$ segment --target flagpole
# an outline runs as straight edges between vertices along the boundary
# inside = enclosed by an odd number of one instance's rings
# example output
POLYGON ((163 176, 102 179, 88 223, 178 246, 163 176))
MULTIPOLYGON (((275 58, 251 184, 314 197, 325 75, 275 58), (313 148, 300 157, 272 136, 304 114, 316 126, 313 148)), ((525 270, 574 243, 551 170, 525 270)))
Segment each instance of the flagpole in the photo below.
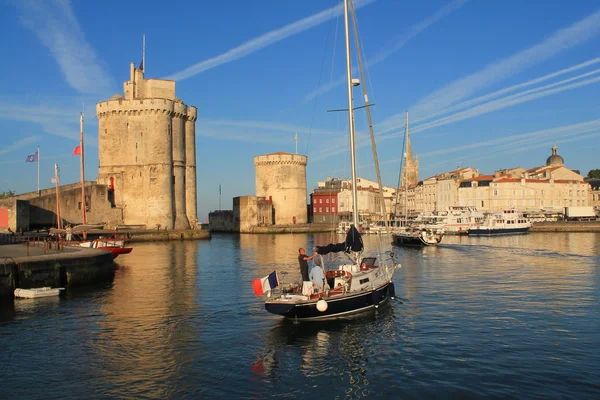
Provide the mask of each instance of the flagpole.
POLYGON ((40 179, 39 181, 40 173, 40 148, 38 145, 37 156, 38 160, 37 164, 37 183, 38 197, 41 193, 40 192, 40 179))
POLYGON ((219 212, 221 209, 221 184, 219 184, 219 212))
POLYGON ((55 173, 54 176, 55 186, 56 204, 57 226, 58 229, 62 229, 62 222, 60 214, 59 193, 59 179, 58 164, 55 163, 54 169, 55 173))
POLYGON ((81 152, 80 157, 81 181, 81 186, 82 222, 84 224, 86 224, 86 214, 85 191, 84 168, 84 142, 83 119, 83 113, 80 113, 80 148, 81 152))

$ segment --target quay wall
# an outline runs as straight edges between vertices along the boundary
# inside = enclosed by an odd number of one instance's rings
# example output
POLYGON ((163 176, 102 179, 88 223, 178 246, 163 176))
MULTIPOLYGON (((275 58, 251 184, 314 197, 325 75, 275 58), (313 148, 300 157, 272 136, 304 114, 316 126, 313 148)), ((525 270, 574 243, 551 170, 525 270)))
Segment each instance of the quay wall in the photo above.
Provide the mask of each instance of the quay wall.
MULTIPOLYGON (((12 297, 15 287, 23 288, 54 287, 72 287, 114 280, 115 266, 111 253, 104 250, 76 248, 42 255, 14 257, 4 257, 0 262, 0 297, 12 297)), ((19 253, 24 252, 25 244, 6 245, 2 248, 16 248, 19 253)), ((12 253, 9 249, 6 254, 12 253)))
MULTIPOLYGON (((127 232, 131 234, 131 242, 167 241, 174 240, 211 240, 211 233, 207 230, 176 230, 170 231, 150 230, 148 231, 127 232)), ((126 231, 121 232, 125 233, 126 231)))
POLYGON ((600 232, 600 221, 576 222, 572 222, 558 221, 556 222, 538 222, 534 223, 530 229, 530 232, 600 232))

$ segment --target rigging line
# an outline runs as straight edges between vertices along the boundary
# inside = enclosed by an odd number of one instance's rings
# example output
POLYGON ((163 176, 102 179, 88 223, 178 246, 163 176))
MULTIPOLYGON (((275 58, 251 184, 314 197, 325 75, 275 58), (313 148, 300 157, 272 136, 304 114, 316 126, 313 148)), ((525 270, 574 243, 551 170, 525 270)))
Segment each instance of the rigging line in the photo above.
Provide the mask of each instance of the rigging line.
POLYGON ((318 83, 316 95, 314 100, 313 109, 310 126, 309 127, 309 133, 306 148, 305 154, 308 155, 309 146, 310 140, 312 133, 312 129, 314 122, 318 97, 319 92, 321 83, 324 66, 325 61, 325 57, 331 32, 331 23, 336 0, 333 0, 332 3, 331 11, 325 44, 324 53, 323 52, 322 62, 320 70, 318 83))
MULTIPOLYGON (((352 12, 354 21, 355 39, 359 47, 357 53, 357 57, 360 53, 361 65, 363 60, 366 72, 366 75, 369 83, 368 88, 370 93, 373 100, 371 105, 374 105, 376 96, 375 97, 374 88, 372 84, 371 77, 369 69, 369 65, 363 43, 360 33, 358 25, 356 21, 354 6, 352 2, 352 12)), ((366 81, 361 84, 366 85, 366 81)))
POLYGON ((338 33, 338 28, 340 16, 339 15, 336 19, 335 35, 333 45, 332 59, 332 63, 330 75, 330 82, 333 81, 333 77, 335 61, 336 57, 335 58, 335 53, 337 41, 338 33))
POLYGON ((406 135, 403 142, 402 153, 402 155, 398 180, 398 184, 396 194, 396 198, 394 210, 394 222, 396 219, 397 215, 397 211, 401 186, 402 172, 403 167, 406 156, 405 154, 406 150, 405 148, 406 146, 406 135))

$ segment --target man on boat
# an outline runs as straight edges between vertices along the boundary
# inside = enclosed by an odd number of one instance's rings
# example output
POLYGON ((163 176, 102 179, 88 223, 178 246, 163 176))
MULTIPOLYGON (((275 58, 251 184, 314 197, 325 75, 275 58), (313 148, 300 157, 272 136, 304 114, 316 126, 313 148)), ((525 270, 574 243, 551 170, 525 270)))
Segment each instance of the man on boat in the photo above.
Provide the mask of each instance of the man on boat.
POLYGON ((309 276, 309 269, 308 262, 306 261, 314 259, 318 254, 316 252, 311 256, 306 256, 304 247, 299 249, 299 254, 298 258, 303 282, 306 281, 310 281, 309 276))

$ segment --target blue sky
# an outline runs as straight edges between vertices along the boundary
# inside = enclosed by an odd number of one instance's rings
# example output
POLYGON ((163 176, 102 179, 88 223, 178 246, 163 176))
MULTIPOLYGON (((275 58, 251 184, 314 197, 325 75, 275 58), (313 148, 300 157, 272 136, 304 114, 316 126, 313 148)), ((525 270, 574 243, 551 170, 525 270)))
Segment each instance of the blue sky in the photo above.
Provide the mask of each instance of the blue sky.
MULTIPOLYGON (((61 184, 79 180, 78 158, 70 155, 78 142, 79 111, 86 111, 86 180, 94 180, 98 170, 96 103, 122 91, 122 82, 128 79, 129 62, 140 62, 142 33, 146 34, 146 77, 177 79, 177 96, 198 108, 197 136, 199 217, 204 219, 210 210, 218 209, 218 185, 222 184, 222 208, 231 208, 231 197, 255 193, 253 156, 278 151, 295 152, 294 132, 299 132, 298 151, 308 155, 307 182, 309 189, 328 176, 350 176, 346 114, 325 111, 345 107, 343 22, 340 16, 340 1, 310 0, 295 2, 273 0, 204 2, 180 1, 172 7, 156 1, 103 2, 101 6, 84 0, 5 0, 0 3, 0 49, 3 61, 0 65, 0 190, 31 191, 36 189, 36 166, 23 160, 41 146, 41 187, 50 187, 54 161, 61 166, 61 184)), ((518 166, 529 168, 543 164, 555 140, 568 167, 583 172, 600 167, 600 5, 596 0, 561 1, 483 0, 355 0, 361 41, 368 73, 367 86, 372 107, 384 184, 396 186, 402 149, 404 110, 409 109, 413 152, 420 157, 420 179, 463 165, 477 167, 482 173, 518 166)), ((375 177, 364 112, 357 112, 359 174, 367 179, 375 177)), ((360 92, 355 92, 357 105, 362 104, 360 92)))

